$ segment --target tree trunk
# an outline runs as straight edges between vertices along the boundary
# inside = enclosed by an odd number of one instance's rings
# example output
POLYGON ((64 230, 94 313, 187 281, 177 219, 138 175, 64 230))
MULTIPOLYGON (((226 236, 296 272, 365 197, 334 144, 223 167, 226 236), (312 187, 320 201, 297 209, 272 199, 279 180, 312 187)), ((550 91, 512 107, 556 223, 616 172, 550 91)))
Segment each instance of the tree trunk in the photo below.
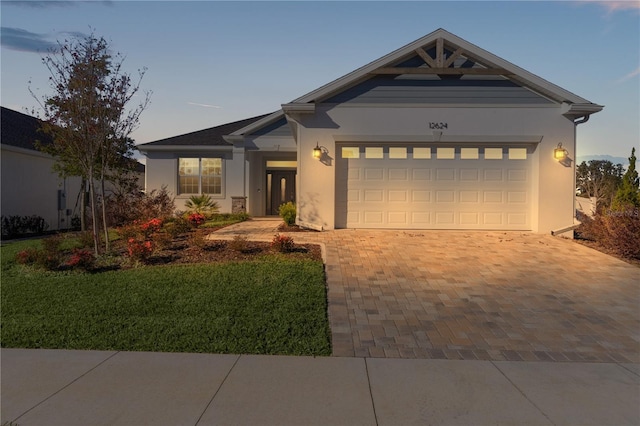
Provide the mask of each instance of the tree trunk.
POLYGON ((97 257, 100 253, 100 246, 98 230, 97 223, 97 213, 95 191, 95 185, 93 177, 93 167, 89 167, 89 183, 90 201, 90 205, 92 224, 92 233, 94 245, 94 252, 97 257))
POLYGON ((105 242, 105 252, 109 253, 110 249, 110 244, 108 231, 107 218, 106 202, 105 189, 105 182, 104 171, 101 175, 101 185, 102 207, 102 219, 103 227, 105 242))

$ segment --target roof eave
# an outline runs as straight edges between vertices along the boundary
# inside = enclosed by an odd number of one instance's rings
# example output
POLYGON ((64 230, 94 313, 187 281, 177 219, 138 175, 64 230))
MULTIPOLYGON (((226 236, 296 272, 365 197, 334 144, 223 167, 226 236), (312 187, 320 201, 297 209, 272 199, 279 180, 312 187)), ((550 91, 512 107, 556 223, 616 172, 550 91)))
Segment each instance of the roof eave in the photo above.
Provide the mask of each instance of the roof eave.
POLYGON ((186 152, 209 151, 232 151, 234 146, 228 145, 159 145, 141 144, 136 146, 136 149, 141 152, 153 152, 182 151, 186 152))

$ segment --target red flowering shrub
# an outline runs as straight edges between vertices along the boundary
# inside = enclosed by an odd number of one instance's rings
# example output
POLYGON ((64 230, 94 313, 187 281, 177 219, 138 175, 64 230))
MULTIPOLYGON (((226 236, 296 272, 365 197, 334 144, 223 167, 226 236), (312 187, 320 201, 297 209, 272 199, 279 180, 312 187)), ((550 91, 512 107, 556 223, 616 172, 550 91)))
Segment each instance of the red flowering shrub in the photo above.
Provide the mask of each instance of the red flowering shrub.
POLYGON ((192 213, 188 215, 187 219, 194 227, 198 227, 200 225, 205 222, 206 218, 203 214, 199 213, 192 213))
POLYGON ((29 248, 16 253, 16 262, 20 264, 30 265, 37 262, 40 255, 40 250, 33 248, 29 248))
POLYGON ((152 253, 154 248, 152 241, 139 241, 134 238, 129 238, 127 246, 129 256, 132 260, 139 261, 143 261, 147 260, 152 253))
POLYGON ((155 218, 154 218, 142 224, 140 227, 143 233, 147 236, 154 233, 161 229, 163 223, 161 219, 155 218))
POLYGON ((78 268, 88 270, 92 269, 95 263, 95 259, 94 255, 92 251, 87 249, 82 249, 74 248, 71 256, 67 262, 66 265, 73 268, 78 268))
POLYGON ((285 235, 276 234, 273 239, 271 243, 271 247, 281 252, 292 252, 295 246, 293 238, 285 235))

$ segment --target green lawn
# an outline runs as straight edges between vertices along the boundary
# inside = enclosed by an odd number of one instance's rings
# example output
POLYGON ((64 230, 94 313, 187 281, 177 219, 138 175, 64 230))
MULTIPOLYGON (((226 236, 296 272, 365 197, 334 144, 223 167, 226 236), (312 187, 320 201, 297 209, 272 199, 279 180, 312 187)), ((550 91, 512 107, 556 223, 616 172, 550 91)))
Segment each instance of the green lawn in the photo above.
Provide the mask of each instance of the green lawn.
POLYGON ((330 335, 326 312, 326 298, 323 267, 320 262, 290 259, 277 255, 266 256, 257 261, 211 265, 157 266, 90 274, 75 271, 47 272, 14 263, 15 253, 39 241, 21 241, 7 244, 0 249, 2 269, 1 284, 1 347, 225 353, 307 355, 331 355, 330 335))

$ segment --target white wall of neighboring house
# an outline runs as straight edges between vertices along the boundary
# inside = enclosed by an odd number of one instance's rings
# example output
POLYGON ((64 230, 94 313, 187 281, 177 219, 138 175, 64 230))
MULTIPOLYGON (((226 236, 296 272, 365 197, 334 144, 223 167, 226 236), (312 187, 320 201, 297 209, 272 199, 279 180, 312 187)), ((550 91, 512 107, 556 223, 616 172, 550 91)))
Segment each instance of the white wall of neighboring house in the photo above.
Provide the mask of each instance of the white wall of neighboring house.
POLYGON ((10 146, 2 145, 1 154, 1 201, 0 208, 2 216, 26 216, 37 215, 43 217, 49 226, 48 230, 71 229, 71 217, 79 211, 76 205, 80 191, 81 182, 79 178, 60 179, 52 169, 54 162, 50 156, 36 151, 10 146), (63 205, 59 205, 59 191, 64 192, 66 201, 63 205))

